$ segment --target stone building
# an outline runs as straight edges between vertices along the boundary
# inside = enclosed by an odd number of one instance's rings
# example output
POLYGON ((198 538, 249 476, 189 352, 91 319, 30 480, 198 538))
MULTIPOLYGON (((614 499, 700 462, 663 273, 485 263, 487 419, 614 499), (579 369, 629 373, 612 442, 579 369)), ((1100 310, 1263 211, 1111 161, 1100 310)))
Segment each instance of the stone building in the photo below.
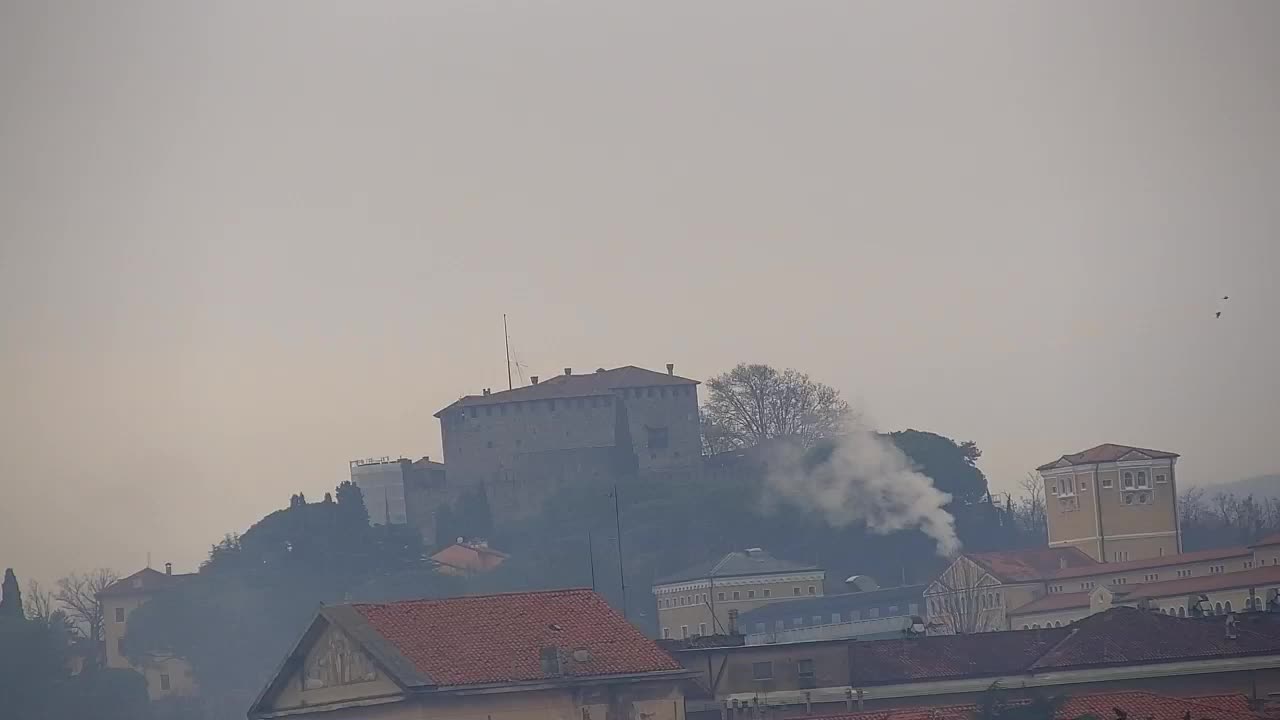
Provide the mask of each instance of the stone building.
POLYGON ((715 560, 691 567, 679 573, 656 580, 653 588, 658 610, 659 636, 663 638, 682 638, 744 632, 738 625, 738 616, 766 605, 799 598, 823 596, 825 571, 815 566, 777 559, 759 547, 731 552, 715 560))
POLYGON ((1076 547, 1099 562, 1121 562, 1175 554, 1182 550, 1178 529, 1175 466, 1178 454, 1109 443, 1065 456, 1037 468, 1045 484, 1046 510, 1050 548, 1076 547))
POLYGON ((439 420, 449 485, 456 493, 480 489, 486 494, 495 521, 500 522, 538 512, 542 503, 561 483, 576 478, 611 480, 627 468, 643 473, 695 466, 702 458, 696 381, 674 375, 674 366, 668 364, 666 374, 629 366, 576 375, 567 367, 562 375, 512 390, 465 396, 435 414, 439 420))
POLYGON ((191 666, 184 658, 162 653, 150 653, 131 661, 125 642, 129 618, 132 613, 159 593, 170 590, 191 576, 186 574, 173 575, 171 564, 167 564, 163 573, 150 568, 145 568, 106 587, 97 595, 103 610, 105 654, 106 667, 116 669, 133 669, 145 677, 148 694, 153 701, 169 698, 193 697, 199 693, 191 666))

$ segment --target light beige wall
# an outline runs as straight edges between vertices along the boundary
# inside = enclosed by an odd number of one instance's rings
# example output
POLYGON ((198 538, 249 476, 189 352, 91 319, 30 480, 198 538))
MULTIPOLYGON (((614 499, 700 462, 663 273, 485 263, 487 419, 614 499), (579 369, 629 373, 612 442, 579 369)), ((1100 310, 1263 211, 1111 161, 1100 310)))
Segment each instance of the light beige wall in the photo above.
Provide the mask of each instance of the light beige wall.
POLYGON ((1089 616, 1092 611, 1087 607, 1038 613, 1016 614, 1010 617, 1011 629, 1024 629, 1037 627, 1042 628, 1064 626, 1089 616))
MULTIPOLYGON (((430 696, 335 710, 318 709, 311 713, 299 713, 290 716, 304 720, 311 718, 330 720, 434 720, 441 717, 450 720, 641 720, 684 720, 684 695, 679 685, 669 680, 642 683, 460 696, 430 696)), ((356 701, 378 697, 373 694, 386 689, 375 682, 337 687, 327 697, 326 702, 356 701)), ((273 704, 273 709, 295 708, 299 705, 273 704)), ((296 704, 297 695, 287 698, 296 704)))
POLYGON ((118 669, 133 669, 143 674, 146 680, 149 695, 152 700, 177 696, 192 696, 199 693, 190 664, 180 658, 151 658, 138 665, 131 664, 128 657, 119 652, 120 641, 126 637, 129 618, 133 612, 147 601, 150 595, 109 595, 102 598, 105 616, 104 629, 106 667, 118 669), (116 608, 124 608, 125 618, 123 622, 116 622, 116 608), (162 675, 167 675, 169 688, 165 690, 162 675))
POLYGON ((1280 565, 1280 545, 1272 545, 1268 546, 1255 548, 1253 558, 1255 567, 1270 566, 1280 565))
POLYGON ((774 603, 810 596, 808 590, 813 586, 815 597, 823 594, 824 573, 808 573, 782 576, 775 580, 767 576, 716 578, 713 588, 710 582, 697 583, 698 587, 686 589, 676 589, 693 583, 654 587, 654 593, 658 608, 659 637, 663 637, 662 628, 670 629, 670 638, 681 638, 681 626, 689 626, 689 636, 698 634, 699 624, 706 624, 707 634, 730 630, 730 610, 736 610, 739 616, 753 609, 774 603), (711 608, 707 605, 713 605, 719 628, 713 622, 711 608), (688 598, 692 604, 682 606, 679 602, 681 598, 688 598))
POLYGON ((1046 492, 1046 514, 1048 526, 1048 538, 1051 546, 1059 546, 1066 541, 1097 560, 1097 511, 1093 473, 1091 469, 1087 472, 1075 471, 1064 475, 1050 474, 1042 478, 1046 492), (1060 478, 1072 479, 1074 495, 1067 496, 1054 493, 1060 478))
POLYGON ((702 452, 697 399, 697 386, 692 385, 619 388, 619 393, 626 405, 632 441, 641 469, 661 468, 688 464, 699 460, 702 452), (665 427, 668 431, 668 448, 650 448, 647 443, 647 427, 665 427))
POLYGON ((1176 528, 1176 501, 1171 480, 1172 468, 1153 464, 1145 466, 1126 466, 1103 472, 1103 479, 1111 479, 1111 488, 1100 487, 1103 525, 1107 557, 1103 561, 1115 562, 1119 552, 1121 559, 1136 560, 1177 554, 1176 528), (1145 491, 1140 489, 1131 492, 1124 490, 1122 475, 1127 472, 1147 472, 1151 489, 1145 491), (1144 505, 1135 500, 1131 505, 1123 501, 1126 496, 1149 492, 1150 502, 1144 505), (1156 538, 1125 538, 1120 536, 1157 532, 1169 534, 1156 538), (1156 483, 1156 475, 1166 475, 1166 483, 1156 483))

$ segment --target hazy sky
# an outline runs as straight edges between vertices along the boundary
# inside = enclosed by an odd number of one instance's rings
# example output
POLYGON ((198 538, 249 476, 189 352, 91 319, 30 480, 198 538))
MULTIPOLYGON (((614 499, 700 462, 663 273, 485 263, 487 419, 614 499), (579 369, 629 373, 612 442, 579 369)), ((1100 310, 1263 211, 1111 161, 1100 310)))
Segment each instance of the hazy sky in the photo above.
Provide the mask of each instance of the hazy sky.
POLYGON ((501 315, 509 312, 513 345, 533 375, 633 363, 702 379, 744 360, 798 367, 840 388, 883 429, 917 427, 980 443, 983 468, 1001 490, 1038 464, 1106 440, 1180 451, 1183 485, 1280 471, 1280 43, 1280 2, 630 2, 70 2, 0 1, 0 564, 40 578, 104 564, 129 573, 152 558, 190 571, 225 532, 243 529, 300 490, 316 498, 342 480, 355 456, 440 454, 436 411, 461 394, 505 386, 501 315), (1232 295, 1221 321, 1213 318, 1220 295, 1232 295))

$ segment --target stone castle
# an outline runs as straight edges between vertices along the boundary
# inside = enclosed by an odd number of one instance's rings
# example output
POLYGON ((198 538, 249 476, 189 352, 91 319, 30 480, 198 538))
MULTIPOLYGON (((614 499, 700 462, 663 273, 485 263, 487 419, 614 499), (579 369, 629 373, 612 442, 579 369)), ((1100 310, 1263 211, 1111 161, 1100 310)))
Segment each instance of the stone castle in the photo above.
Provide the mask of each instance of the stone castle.
POLYGON ((372 522, 404 522, 419 529, 429 544, 436 541, 436 516, 444 506, 453 506, 467 493, 483 492, 496 525, 539 513, 545 500, 566 483, 591 480, 604 486, 627 474, 695 473, 702 462, 697 381, 675 375, 673 365, 668 364, 665 373, 629 366, 577 374, 565 367, 563 374, 541 381, 534 375, 529 385, 504 391, 464 396, 434 414, 440 423, 444 462, 397 460, 352 462, 352 479, 364 488, 372 522))

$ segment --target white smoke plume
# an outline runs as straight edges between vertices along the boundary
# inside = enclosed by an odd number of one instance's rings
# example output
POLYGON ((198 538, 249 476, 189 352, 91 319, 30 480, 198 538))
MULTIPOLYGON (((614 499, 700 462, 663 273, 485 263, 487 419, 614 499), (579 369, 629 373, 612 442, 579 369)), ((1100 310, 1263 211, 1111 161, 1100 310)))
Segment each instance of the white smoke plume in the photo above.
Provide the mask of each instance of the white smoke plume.
POLYGON ((807 466, 800 448, 779 448, 772 454, 765 485, 777 498, 803 510, 820 513, 829 525, 840 527, 861 522, 873 533, 886 534, 900 530, 917 528, 935 541, 938 554, 944 557, 952 556, 960 547, 953 516, 944 509, 952 496, 935 488, 933 479, 912 469, 911 461, 890 440, 871 432, 859 431, 837 439, 829 458, 807 466))

